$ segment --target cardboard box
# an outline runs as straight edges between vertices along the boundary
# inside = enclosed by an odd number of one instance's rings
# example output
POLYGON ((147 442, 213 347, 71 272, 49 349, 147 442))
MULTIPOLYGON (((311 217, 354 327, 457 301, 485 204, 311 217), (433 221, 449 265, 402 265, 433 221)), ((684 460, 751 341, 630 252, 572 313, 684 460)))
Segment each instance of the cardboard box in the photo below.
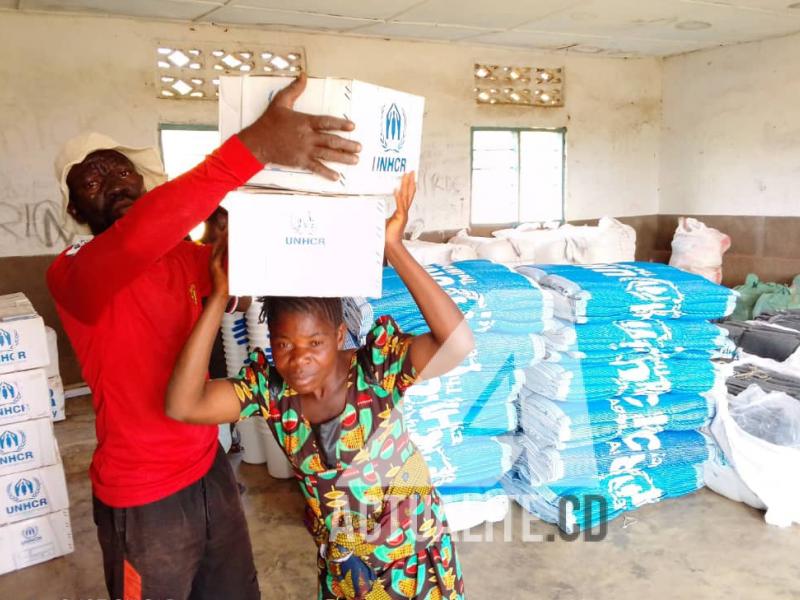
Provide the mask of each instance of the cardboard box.
POLYGON ((45 417, 53 418, 50 405, 48 383, 44 368, 5 374, 0 374, 0 425, 45 417))
MULTIPOLYGON (((391 194, 398 186, 403 172, 419 170, 424 109, 424 98, 403 92, 350 79, 324 78, 309 78, 306 89, 295 104, 295 110, 307 113, 348 118, 356 124, 354 132, 339 132, 344 136, 362 143, 359 163, 355 165, 325 163, 341 175, 340 181, 333 182, 307 171, 268 164, 248 184, 314 193, 326 193, 360 195, 376 195, 391 194)), ((220 77, 219 120, 221 139, 226 139, 254 122, 265 110, 275 93, 289 84, 294 78, 262 76, 220 77)))
POLYGON ((62 381, 60 376, 48 377, 49 399, 50 403, 52 420, 55 422, 65 420, 65 395, 62 381))
POLYGON ((355 196, 328 197, 271 193, 233 192, 226 197, 225 204, 229 211, 229 274, 231 295, 259 295, 331 297, 354 296, 377 297, 381 295, 386 206, 385 197, 355 196))
POLYGON ((62 463, 46 467, 8 475, 0 477, 0 526, 28 519, 52 512, 67 509, 69 505, 66 483, 62 463))
POLYGON ((0 527, 0 574, 6 573, 44 562, 70 553, 74 551, 73 539, 68 510, 62 510, 35 518, 0 527))
POLYGON ((34 469, 60 463, 60 458, 51 418, 43 418, 0 426, 0 476, 34 469))
POLYGON ((48 353, 46 335, 42 318, 37 315, 35 310, 26 297, 20 293, 0 296, 0 374, 16 371, 31 369, 48 365, 50 361, 48 353))

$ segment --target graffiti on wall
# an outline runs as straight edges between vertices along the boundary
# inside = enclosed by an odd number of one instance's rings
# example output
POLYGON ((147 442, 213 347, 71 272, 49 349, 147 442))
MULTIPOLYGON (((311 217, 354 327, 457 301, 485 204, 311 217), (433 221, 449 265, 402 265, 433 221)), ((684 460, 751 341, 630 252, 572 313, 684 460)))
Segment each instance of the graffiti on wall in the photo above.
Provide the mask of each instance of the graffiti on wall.
POLYGON ((8 256, 38 254, 54 254, 60 252, 73 241, 75 234, 63 218, 60 202, 49 199, 33 200, 20 202, 19 198, 46 198, 48 194, 38 194, 36 189, 22 193, 11 188, 6 188, 0 192, 0 256, 8 256))

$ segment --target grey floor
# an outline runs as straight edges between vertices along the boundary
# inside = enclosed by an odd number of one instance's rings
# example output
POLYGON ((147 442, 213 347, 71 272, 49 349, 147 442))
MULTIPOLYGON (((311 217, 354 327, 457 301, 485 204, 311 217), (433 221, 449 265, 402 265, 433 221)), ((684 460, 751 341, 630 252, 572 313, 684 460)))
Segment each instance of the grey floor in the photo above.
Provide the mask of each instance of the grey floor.
MULTIPOLYGON (((468 596, 471 600, 530 599, 644 600, 649 599, 800 599, 800 527, 784 530, 767 526, 758 512, 704 490, 691 496, 646 507, 611 523, 604 541, 566 541, 558 537, 555 527, 528 519, 516 508, 507 522, 474 529, 459 545, 468 596), (538 537, 555 536, 555 541, 535 541, 538 537)), ((88 397, 68 401, 68 420, 56 425, 69 485, 75 552, 69 556, 0 577, 0 600, 95 600, 107 598, 91 514, 91 494, 87 471, 94 445, 93 418, 88 397)), ((272 480, 263 466, 237 465, 238 478, 248 487, 243 499, 250 526, 263 599, 312 599, 315 591, 314 547, 301 521, 302 500, 292 481, 272 480)))

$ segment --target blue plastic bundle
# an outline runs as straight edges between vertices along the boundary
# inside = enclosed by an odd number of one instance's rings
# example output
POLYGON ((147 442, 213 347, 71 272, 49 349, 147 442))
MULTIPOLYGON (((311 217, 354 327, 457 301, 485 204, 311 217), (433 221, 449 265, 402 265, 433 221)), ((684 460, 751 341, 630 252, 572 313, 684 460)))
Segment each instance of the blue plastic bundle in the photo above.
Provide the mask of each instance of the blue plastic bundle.
POLYGON ((463 436, 497 435, 517 430, 518 422, 518 411, 516 400, 524 382, 521 370, 507 372, 497 371, 489 382, 482 373, 466 373, 459 375, 447 375, 417 384, 408 390, 403 401, 403 418, 410 432, 422 437, 438 433, 446 440, 456 440, 463 436))
POLYGON ((516 400, 524 382, 523 368, 537 362, 544 352, 544 346, 540 337, 534 335, 516 336, 505 336, 494 334, 480 334, 475 336, 477 346, 458 367, 444 375, 423 381, 413 386, 407 391, 404 402, 404 418, 411 431, 425 436, 435 429, 449 436, 474 435, 496 435, 516 430, 518 423, 516 400))
POLYGON ((665 358, 696 359, 732 358, 736 348, 725 329, 704 321, 673 321, 628 319, 620 321, 594 321, 584 324, 575 324, 562 320, 557 321, 557 327, 544 333, 548 348, 571 357, 592 361, 608 361, 620 357, 657 352, 665 358))
POLYGON ((556 316, 574 322, 583 323, 590 319, 614 320, 635 319, 671 319, 688 318, 702 320, 714 320, 729 315, 734 309, 738 294, 732 290, 715 284, 700 276, 658 263, 631 262, 596 265, 536 265, 517 267, 518 271, 533 279, 545 288, 555 292, 554 307, 556 316))
MULTIPOLYGON (((541 336, 534 334, 523 334, 519 335, 488 333, 474 334, 475 348, 452 373, 474 373, 480 375, 481 380, 488 381, 494 378, 496 372, 501 371, 507 373, 516 369, 524 369, 537 363, 544 357, 546 351, 544 340, 541 336)), ((398 323, 405 332, 402 324, 398 323)), ((428 331, 427 326, 423 333, 428 331)))
POLYGON ((606 442, 598 442, 590 445, 561 450, 540 447, 529 437, 523 437, 527 461, 519 461, 519 472, 534 484, 557 484, 561 486, 571 486, 592 485, 595 480, 622 469, 652 469, 658 467, 669 467, 688 462, 694 464, 707 460, 712 454, 712 441, 699 431, 671 431, 657 432, 643 429, 633 434, 606 442))
POLYGON ((567 401, 583 401, 623 395, 642 395, 666 393, 674 391, 703 393, 719 386, 725 377, 710 360, 688 360, 664 359, 655 353, 650 353, 613 361, 609 363, 589 362, 563 357, 557 362, 546 360, 526 369, 526 387, 532 391, 556 400, 567 401))
POLYGON ((713 393, 685 393, 673 392, 665 394, 654 394, 642 396, 626 396, 610 397, 588 402, 555 402, 536 393, 523 393, 520 398, 521 412, 521 424, 526 436, 533 437, 539 446, 563 449, 611 440, 629 435, 643 428, 655 431, 686 431, 699 429, 709 424, 715 413, 716 403, 713 393))
POLYGON ((514 454, 513 440, 494 437, 464 437, 454 443, 442 443, 440 439, 436 441, 411 434, 411 438, 420 450, 429 468, 432 484, 437 487, 450 486, 467 486, 488 481, 500 481, 505 473, 512 469, 514 462, 514 454))
MULTIPOLYGON (((540 332, 552 322, 552 305, 549 296, 545 296, 536 284, 505 266, 485 261, 463 261, 448 265, 429 265, 424 267, 458 305, 473 330, 477 333, 531 334, 540 332)), ((413 299, 402 281, 391 267, 386 267, 383 277, 383 297, 370 301, 375 315, 386 314, 391 315, 405 332, 417 334, 427 331, 427 326, 413 299)))
POLYGON ((647 469, 622 470, 610 474, 588 485, 554 484, 533 486, 516 469, 510 472, 503 481, 509 494, 525 509, 545 521, 558 524, 560 528, 569 533, 577 529, 582 530, 592 529, 603 521, 609 521, 624 513, 648 504, 686 495, 703 487, 703 463, 689 461, 647 469))

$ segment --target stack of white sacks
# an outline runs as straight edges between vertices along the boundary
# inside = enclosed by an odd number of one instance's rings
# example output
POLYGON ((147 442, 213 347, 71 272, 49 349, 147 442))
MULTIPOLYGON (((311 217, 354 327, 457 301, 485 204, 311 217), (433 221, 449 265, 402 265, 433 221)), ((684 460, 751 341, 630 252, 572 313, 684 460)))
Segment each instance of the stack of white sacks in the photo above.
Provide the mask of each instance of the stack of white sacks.
POLYGON ((596 226, 559 225, 551 223, 526 223, 513 228, 494 231, 492 237, 470 236, 464 229, 446 243, 433 243, 417 239, 425 227, 419 225, 411 234, 412 239, 406 242, 406 246, 414 257, 422 264, 449 264, 453 262, 478 258, 506 264, 594 264, 633 261, 636 247, 636 234, 633 228, 609 217, 602 217, 596 226))
POLYGON ((720 397, 724 395, 728 370, 714 360, 731 357, 735 349, 724 330, 708 322, 731 313, 737 294, 697 276, 657 263, 620 263, 609 265, 574 266, 541 265, 518 268, 553 294, 558 327, 545 333, 547 358, 527 370, 526 386, 521 396, 522 453, 514 471, 506 479, 506 486, 525 509, 568 530, 589 528, 642 505, 689 493, 703 486, 703 465, 715 455, 717 445, 698 430, 710 424, 720 397), (578 501, 565 506, 568 497, 578 501))
POLYGON ((64 472, 53 431, 53 416, 46 368, 50 362, 47 337, 43 321, 23 293, 0 296, 0 574, 43 562, 73 552, 73 546, 68 507, 69 503, 64 472))

